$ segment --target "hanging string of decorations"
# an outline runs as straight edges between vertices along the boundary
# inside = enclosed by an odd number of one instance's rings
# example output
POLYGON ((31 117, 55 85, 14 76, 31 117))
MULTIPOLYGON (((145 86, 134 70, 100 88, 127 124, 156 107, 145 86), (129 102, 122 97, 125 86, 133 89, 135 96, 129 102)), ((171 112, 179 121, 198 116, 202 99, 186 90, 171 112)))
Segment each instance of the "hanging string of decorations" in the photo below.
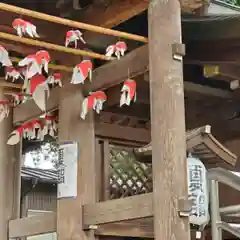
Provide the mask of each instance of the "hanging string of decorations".
POLYGON ((45 136, 48 134, 52 137, 56 137, 57 127, 57 118, 54 116, 49 115, 45 115, 43 118, 35 119, 27 122, 16 128, 10 135, 7 142, 8 145, 14 145, 18 144, 21 138, 28 139, 34 139, 43 141, 45 136))

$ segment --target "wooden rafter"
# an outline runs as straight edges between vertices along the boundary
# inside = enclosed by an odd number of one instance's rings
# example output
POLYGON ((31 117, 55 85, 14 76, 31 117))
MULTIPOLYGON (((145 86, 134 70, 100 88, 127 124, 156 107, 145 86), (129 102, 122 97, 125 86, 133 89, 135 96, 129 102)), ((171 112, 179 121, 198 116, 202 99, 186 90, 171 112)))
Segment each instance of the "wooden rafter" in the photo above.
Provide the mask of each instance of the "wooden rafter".
POLYGON ((148 42, 147 38, 133 34, 118 31, 101 27, 96 26, 79 22, 77 22, 70 20, 53 16, 47 14, 41 13, 34 11, 17 7, 10 5, 2 3, 0 3, 0 10, 7 11, 22 15, 27 16, 46 21, 53 23, 64 25, 73 28, 78 28, 82 29, 103 34, 115 36, 142 42, 148 42))
POLYGON ((80 16, 80 20, 93 25, 99 25, 103 27, 110 28, 111 28, 122 23, 146 10, 148 7, 149 1, 147 0, 119 0, 115 1, 111 1, 110 4, 105 5, 105 3, 103 2, 99 4, 98 2, 94 3, 85 10, 80 16))

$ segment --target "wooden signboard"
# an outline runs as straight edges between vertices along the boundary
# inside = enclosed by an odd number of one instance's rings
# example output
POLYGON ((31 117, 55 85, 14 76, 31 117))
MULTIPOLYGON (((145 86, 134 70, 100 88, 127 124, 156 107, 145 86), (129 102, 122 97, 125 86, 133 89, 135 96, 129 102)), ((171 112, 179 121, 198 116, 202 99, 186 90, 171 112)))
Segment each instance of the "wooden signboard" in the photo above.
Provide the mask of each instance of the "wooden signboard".
POLYGON ((77 167, 79 155, 78 150, 78 143, 74 142, 68 142, 70 143, 66 143, 60 144, 59 149, 59 155, 58 176, 58 193, 57 195, 58 199, 65 198, 73 198, 77 197, 77 167))

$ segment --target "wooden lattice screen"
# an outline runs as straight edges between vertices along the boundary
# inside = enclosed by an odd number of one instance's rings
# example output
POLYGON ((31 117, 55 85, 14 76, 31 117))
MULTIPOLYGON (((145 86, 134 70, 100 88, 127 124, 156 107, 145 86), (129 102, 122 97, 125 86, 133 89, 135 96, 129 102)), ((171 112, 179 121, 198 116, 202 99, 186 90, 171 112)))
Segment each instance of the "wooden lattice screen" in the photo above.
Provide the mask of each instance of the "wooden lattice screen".
POLYGON ((113 199, 131 196, 145 193, 152 192, 152 169, 151 164, 147 164, 136 161, 134 154, 130 151, 124 150, 117 148, 111 147, 110 154, 110 194, 109 199, 113 199))

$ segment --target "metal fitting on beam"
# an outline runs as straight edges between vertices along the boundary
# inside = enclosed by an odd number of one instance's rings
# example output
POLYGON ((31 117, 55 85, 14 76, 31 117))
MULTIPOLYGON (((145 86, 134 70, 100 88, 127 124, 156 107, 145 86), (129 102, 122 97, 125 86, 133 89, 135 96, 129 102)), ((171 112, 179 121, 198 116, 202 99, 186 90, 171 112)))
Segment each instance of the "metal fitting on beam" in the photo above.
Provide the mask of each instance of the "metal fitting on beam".
POLYGON ((84 231, 95 230, 99 229, 98 228, 98 226, 96 225, 84 225, 83 228, 84 231))
POLYGON ((185 44, 178 43, 174 43, 173 45, 172 43, 172 49, 173 59, 178 61, 182 61, 183 57, 183 55, 184 57, 186 52, 185 49, 185 44))
POLYGON ((178 208, 179 216, 182 217, 189 217, 192 209, 192 201, 185 198, 179 198, 178 203, 178 208))

